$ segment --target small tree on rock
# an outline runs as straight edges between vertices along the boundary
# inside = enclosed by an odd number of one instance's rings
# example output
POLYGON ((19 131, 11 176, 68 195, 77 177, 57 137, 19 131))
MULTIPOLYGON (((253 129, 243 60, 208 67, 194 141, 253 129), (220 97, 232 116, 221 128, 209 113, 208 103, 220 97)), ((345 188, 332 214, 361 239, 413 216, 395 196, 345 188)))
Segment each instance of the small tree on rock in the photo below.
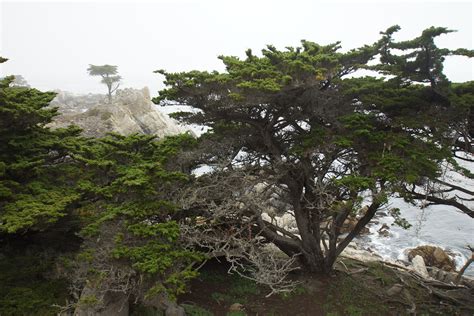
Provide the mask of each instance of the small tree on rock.
POLYGON ((112 98, 112 93, 116 91, 120 85, 120 81, 122 77, 118 75, 117 66, 111 65, 106 65, 101 66, 97 65, 89 65, 89 68, 87 70, 91 76, 101 76, 102 78, 101 82, 107 86, 108 92, 108 99, 110 103, 112 98))

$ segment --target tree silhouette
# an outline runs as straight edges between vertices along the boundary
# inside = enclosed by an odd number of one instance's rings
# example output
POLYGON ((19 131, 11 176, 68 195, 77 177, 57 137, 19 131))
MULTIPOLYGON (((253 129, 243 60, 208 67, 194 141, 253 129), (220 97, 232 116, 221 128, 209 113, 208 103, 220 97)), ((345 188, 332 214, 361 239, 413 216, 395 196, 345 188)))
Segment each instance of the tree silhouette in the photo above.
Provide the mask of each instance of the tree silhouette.
POLYGON ((87 70, 91 76, 101 76, 102 78, 101 82, 107 86, 108 90, 108 99, 110 103, 112 98, 112 93, 117 90, 120 85, 119 81, 123 78, 118 75, 117 66, 111 65, 93 65, 91 64, 87 70))

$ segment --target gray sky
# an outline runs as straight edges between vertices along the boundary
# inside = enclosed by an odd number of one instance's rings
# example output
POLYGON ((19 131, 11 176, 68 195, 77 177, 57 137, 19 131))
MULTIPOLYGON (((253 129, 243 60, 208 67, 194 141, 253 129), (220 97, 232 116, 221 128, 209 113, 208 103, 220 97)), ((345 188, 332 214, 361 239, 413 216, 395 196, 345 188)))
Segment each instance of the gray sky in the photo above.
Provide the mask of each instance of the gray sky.
MULTIPOLYGON (((86 70, 89 64, 117 64, 123 79, 122 87, 149 87, 153 95, 162 87, 162 77, 152 71, 161 68, 171 71, 224 69, 216 57, 221 54, 244 56, 245 49, 252 48, 256 53, 267 44, 273 44, 279 48, 298 45, 300 40, 304 39, 324 44, 341 40, 344 50, 371 43, 379 38, 379 32, 394 24, 399 24, 402 28, 396 39, 407 39, 417 36, 424 29, 431 26, 445 26, 459 31, 438 39, 438 44, 450 48, 473 48, 473 5, 471 1, 401 1, 393 2, 371 1, 267 1, 263 0, 215 1, 178 1, 115 2, 109 1, 80 2, 6 1, 0 0, 0 55, 10 59, 0 70, 0 76, 11 74, 22 74, 32 86, 43 90, 58 89, 83 93, 92 92, 105 93, 105 88, 96 77, 88 77, 86 70)), ((466 59, 451 57, 445 63, 447 76, 454 81, 473 80, 474 62, 466 59)))

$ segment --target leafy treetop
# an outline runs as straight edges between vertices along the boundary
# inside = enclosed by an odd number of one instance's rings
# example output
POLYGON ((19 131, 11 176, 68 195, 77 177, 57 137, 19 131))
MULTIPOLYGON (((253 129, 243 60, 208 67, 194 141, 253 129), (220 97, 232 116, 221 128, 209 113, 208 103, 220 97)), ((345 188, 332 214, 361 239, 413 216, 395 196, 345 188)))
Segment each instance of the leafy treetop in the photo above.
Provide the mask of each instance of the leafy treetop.
POLYGON ((107 65, 89 65, 89 68, 87 70, 91 76, 98 76, 102 77, 101 82, 107 86, 108 92, 108 98, 110 103, 112 97, 112 93, 117 90, 120 84, 122 77, 118 75, 117 66, 111 65, 105 64, 107 65))

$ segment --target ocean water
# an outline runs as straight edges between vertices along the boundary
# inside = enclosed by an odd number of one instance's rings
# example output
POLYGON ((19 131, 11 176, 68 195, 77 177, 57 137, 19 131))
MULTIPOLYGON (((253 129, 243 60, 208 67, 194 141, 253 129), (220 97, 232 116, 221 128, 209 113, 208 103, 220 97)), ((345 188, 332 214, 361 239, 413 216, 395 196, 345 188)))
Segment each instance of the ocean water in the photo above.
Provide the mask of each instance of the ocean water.
MULTIPOLYGON (((389 259, 407 260, 406 250, 420 245, 435 245, 444 249, 453 255, 456 263, 457 269, 461 268, 466 261, 471 255, 471 251, 465 246, 469 245, 474 246, 474 219, 452 207, 440 205, 426 207, 422 209, 405 202, 397 197, 390 200, 388 208, 398 207, 401 211, 401 216, 405 218, 412 226, 407 230, 393 224, 395 220, 390 216, 385 216, 377 217, 370 227, 371 234, 360 238, 357 242, 364 247, 368 247, 383 257, 389 259), (387 224, 390 227, 389 232, 389 236, 385 237, 380 235, 378 231, 383 224, 387 224)), ((464 274, 474 276, 474 265, 472 264, 464 274)))

